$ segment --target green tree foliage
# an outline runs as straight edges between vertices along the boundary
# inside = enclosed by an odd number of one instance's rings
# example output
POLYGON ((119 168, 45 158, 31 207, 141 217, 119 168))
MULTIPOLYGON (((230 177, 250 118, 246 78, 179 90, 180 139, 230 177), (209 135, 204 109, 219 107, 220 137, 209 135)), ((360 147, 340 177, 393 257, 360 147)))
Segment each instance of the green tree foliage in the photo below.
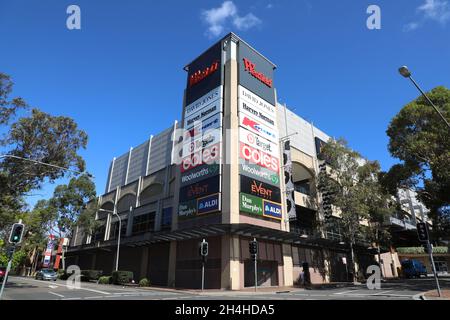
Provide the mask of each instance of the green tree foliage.
POLYGON ((60 116, 53 116, 34 108, 31 113, 17 119, 21 109, 28 108, 23 98, 10 98, 13 91, 13 83, 8 75, 0 72, 0 128, 4 134, 0 138, 0 232, 16 220, 17 215, 24 210, 25 204, 23 199, 30 191, 40 188, 44 182, 51 182, 68 174, 65 170, 37 164, 19 159, 3 156, 10 155, 35 160, 78 171, 84 171, 85 164, 78 152, 87 146, 87 136, 85 132, 79 129, 77 125, 71 118, 60 116))
POLYGON ((92 213, 93 211, 91 207, 87 208, 87 203, 91 202, 95 202, 96 196, 95 185, 89 176, 85 175, 81 175, 80 177, 71 179, 67 185, 60 185, 55 188, 53 196, 49 201, 49 205, 56 213, 56 224, 57 228, 60 232, 60 236, 66 235, 67 237, 79 222, 85 226, 91 226, 93 218, 96 218, 92 213))
MULTIPOLYGON (((401 163, 394 165, 382 178, 383 184, 392 194, 396 194, 398 187, 416 189, 419 198, 431 212, 430 216, 434 220, 435 226, 434 231, 441 231, 441 219, 448 220, 448 209, 450 202, 450 131, 446 124, 429 104, 424 97, 420 97, 403 107, 400 111, 392 120, 387 130, 387 134, 389 138, 389 150, 392 156, 399 159, 401 163)), ((427 94, 433 102, 440 110, 446 119, 450 121, 450 90, 444 87, 437 87, 427 94)))
POLYGON ((353 246, 357 243, 357 240, 362 238, 379 243, 382 235, 386 235, 381 227, 387 215, 393 213, 393 208, 390 204, 390 196, 384 191, 378 181, 378 176, 380 172, 380 164, 376 161, 371 161, 362 158, 360 154, 350 149, 345 140, 329 141, 321 150, 321 154, 327 163, 328 167, 327 172, 321 172, 318 176, 318 183, 321 190, 325 189, 331 192, 330 202, 336 209, 340 217, 339 222, 341 233, 350 246, 352 258, 354 262, 353 246), (363 223, 370 225, 364 228, 363 223))

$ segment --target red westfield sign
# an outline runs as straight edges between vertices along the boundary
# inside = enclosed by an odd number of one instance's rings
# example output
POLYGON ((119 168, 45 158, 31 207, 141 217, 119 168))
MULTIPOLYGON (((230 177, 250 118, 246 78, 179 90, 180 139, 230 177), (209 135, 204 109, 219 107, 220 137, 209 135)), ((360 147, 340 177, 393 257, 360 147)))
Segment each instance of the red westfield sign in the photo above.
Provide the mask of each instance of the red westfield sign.
POLYGON ((192 74, 189 79, 189 86, 191 87, 198 83, 209 76, 215 72, 219 69, 219 61, 214 61, 211 66, 206 67, 204 70, 199 70, 192 74))
POLYGON ((255 149, 243 143, 240 143, 240 156, 241 158, 250 162, 261 166, 269 169, 278 173, 279 171, 279 160, 260 150, 255 149))
POLYGON ((249 60, 245 58, 243 58, 244 63, 245 71, 247 71, 254 77, 266 85, 270 88, 272 88, 273 84, 273 80, 269 78, 265 75, 262 73, 255 70, 256 65, 249 60))

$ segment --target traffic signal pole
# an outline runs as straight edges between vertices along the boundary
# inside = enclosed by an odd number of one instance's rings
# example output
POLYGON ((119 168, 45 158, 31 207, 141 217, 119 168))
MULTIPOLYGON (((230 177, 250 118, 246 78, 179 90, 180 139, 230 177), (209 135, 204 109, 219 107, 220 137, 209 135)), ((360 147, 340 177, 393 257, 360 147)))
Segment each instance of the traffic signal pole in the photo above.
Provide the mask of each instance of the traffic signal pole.
POLYGON ((3 279, 1 288, 0 293, 0 301, 2 298, 3 292, 7 281, 9 272, 11 268, 13 256, 15 251, 15 243, 13 246, 13 250, 9 259, 9 260, 6 271, 5 275, 3 279))
POLYGON ((432 252, 432 247, 430 242, 428 239, 427 244, 429 255, 430 261, 431 263, 434 276, 436 283, 438 293, 439 297, 442 297, 440 286, 438 278, 437 273, 434 262, 434 260, 432 252))

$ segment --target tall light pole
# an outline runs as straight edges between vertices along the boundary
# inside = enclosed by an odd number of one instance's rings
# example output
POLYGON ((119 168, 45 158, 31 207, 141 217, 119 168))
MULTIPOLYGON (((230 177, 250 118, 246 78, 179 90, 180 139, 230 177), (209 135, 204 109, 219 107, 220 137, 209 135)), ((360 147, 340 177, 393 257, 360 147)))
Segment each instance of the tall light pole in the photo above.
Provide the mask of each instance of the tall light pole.
MULTIPOLYGON (((103 209, 100 208, 98 211, 104 212, 111 213, 116 216, 117 216, 119 223, 118 238, 117 247, 116 262, 115 271, 118 271, 119 262, 120 248, 121 233, 122 227, 122 222, 120 217, 119 214, 114 211, 103 209)), ((130 205, 130 212, 132 211, 132 207, 130 205)))
POLYGON ((403 66, 399 68, 399 72, 403 77, 408 78, 411 80, 411 81, 420 92, 425 98, 428 102, 435 110, 450 129, 450 124, 439 110, 433 103, 412 77, 411 73, 407 66, 403 66))

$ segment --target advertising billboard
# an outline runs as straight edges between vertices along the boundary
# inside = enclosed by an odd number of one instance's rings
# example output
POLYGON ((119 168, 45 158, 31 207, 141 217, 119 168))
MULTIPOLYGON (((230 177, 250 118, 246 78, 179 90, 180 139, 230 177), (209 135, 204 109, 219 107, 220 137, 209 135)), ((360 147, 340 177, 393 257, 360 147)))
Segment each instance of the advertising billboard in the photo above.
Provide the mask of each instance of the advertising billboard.
POLYGON ((276 127, 276 118, 266 114, 265 112, 254 106, 250 103, 244 100, 239 99, 239 103, 238 104, 240 113, 244 114, 259 120, 265 125, 272 127, 276 127))
POLYGON ((196 138, 204 132, 208 130, 213 130, 222 127, 222 113, 218 113, 206 119, 196 122, 194 122, 194 125, 188 128, 185 128, 185 132, 183 140, 188 140, 193 138, 195 139, 196 138))
POLYGON ((181 218, 190 218, 202 215, 204 215, 220 211, 221 209, 221 193, 216 193, 200 198, 180 203, 178 209, 178 213, 181 218))
POLYGON ((214 194, 220 192, 220 175, 216 175, 216 176, 191 184, 180 189, 179 200, 181 202, 186 202, 192 200, 197 199, 214 194))
POLYGON ((273 83, 275 66, 249 46, 240 40, 238 51, 238 62, 239 66, 238 68, 239 84, 257 95, 271 104, 275 106, 275 92, 273 83))
POLYGON ((190 155, 193 153, 215 144, 220 143, 222 136, 222 129, 209 129, 196 139, 188 139, 185 143, 182 148, 183 152, 183 157, 190 155))
POLYGON ((243 128, 239 128, 239 141, 251 147, 262 151, 276 158, 280 158, 280 153, 278 144, 272 142, 257 135, 248 130, 243 128))
POLYGON ((253 106, 257 108, 268 116, 272 118, 276 118, 277 114, 276 107, 252 92, 248 90, 244 87, 239 85, 238 87, 239 93, 238 91, 238 96, 239 100, 242 100, 247 102, 253 106))
POLYGON ((200 103, 189 106, 186 107, 184 115, 185 115, 184 120, 184 128, 187 129, 192 128, 195 124, 195 122, 201 121, 206 119, 222 111, 222 96, 223 95, 219 94, 216 99, 209 101, 204 104, 200 103))
POLYGON ((186 157, 181 160, 180 170, 182 174, 183 173, 204 164, 220 164, 221 154, 221 143, 220 143, 207 147, 186 157))
POLYGON ((249 214, 273 219, 280 220, 282 219, 282 215, 281 204, 273 202, 254 196, 240 192, 240 199, 239 203, 240 211, 241 212, 249 214))
POLYGON ((267 184, 261 181, 247 177, 248 176, 240 175, 240 188, 241 192, 261 198, 274 202, 279 203, 281 202, 281 195, 280 188, 272 185, 267 184))
POLYGON ((265 168, 258 165, 248 163, 244 163, 239 165, 239 173, 248 177, 259 180, 271 185, 278 187, 280 184, 280 178, 279 174, 271 170, 265 168))
POLYGON ((267 126, 261 121, 245 114, 239 113, 239 120, 240 126, 250 131, 259 135, 264 138, 269 140, 277 144, 279 139, 279 134, 277 129, 272 127, 267 126))
POLYGON ((222 84, 223 79, 222 55, 222 47, 221 42, 219 42, 213 46, 192 62, 186 67, 188 75, 186 89, 186 105, 189 105, 215 88, 216 88, 222 84))
POLYGON ((182 174, 181 175, 181 187, 183 187, 214 176, 220 174, 220 170, 221 166, 218 164, 213 164, 211 165, 202 165, 182 174))
POLYGON ((241 142, 240 145, 240 158, 251 164, 255 164, 263 167, 273 171, 278 174, 280 166, 279 159, 272 156, 260 150, 253 148, 250 146, 241 142))

